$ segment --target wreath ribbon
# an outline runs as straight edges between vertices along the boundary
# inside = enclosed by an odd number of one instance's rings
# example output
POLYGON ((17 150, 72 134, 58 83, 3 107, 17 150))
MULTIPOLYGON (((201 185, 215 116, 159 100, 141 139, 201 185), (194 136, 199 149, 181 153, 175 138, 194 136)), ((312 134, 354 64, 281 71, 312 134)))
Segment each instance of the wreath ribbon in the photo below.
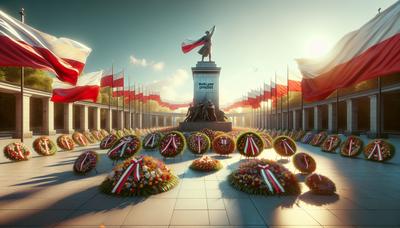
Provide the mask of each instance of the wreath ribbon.
POLYGON ((110 137, 107 137, 105 142, 104 144, 106 147, 108 143, 112 137, 112 135, 108 136, 110 137))
POLYGON ((351 156, 352 147, 354 142, 353 143, 353 139, 350 139, 349 146, 348 156, 351 156))
POLYGON ((293 149, 289 144, 286 139, 282 139, 281 143, 283 147, 285 150, 285 154, 288 154, 288 150, 289 148, 291 152, 294 153, 295 153, 293 149))
MULTIPOLYGON (((122 146, 124 146, 123 150, 124 150, 126 145, 130 140, 124 139, 119 143, 119 144, 107 153, 107 155, 110 155, 115 152, 122 146)), ((123 154, 123 151, 122 152, 123 154)))
POLYGON ((16 150, 18 154, 21 158, 22 159, 24 159, 24 155, 22 153, 21 149, 21 145, 18 143, 16 143, 15 146, 16 146, 16 150))
POLYGON ((43 141, 45 148, 46 154, 49 154, 49 150, 48 143, 49 139, 48 138, 44 138, 43 141))
POLYGON ((251 152, 253 156, 254 155, 259 152, 259 149, 256 144, 252 136, 250 135, 248 135, 246 139, 245 148, 244 148, 246 155, 249 152, 251 152), (250 143, 250 146, 249 145, 250 143), (250 151, 249 149, 250 148, 250 151))
POLYGON ((86 151, 85 156, 84 158, 80 164, 80 170, 82 170, 84 163, 89 155, 89 152, 87 152, 86 151))
POLYGON ((70 150, 71 149, 68 141, 66 137, 63 137, 62 140, 66 145, 68 150, 70 150))
POLYGON ((225 138, 221 138, 221 144, 223 145, 227 145, 227 139, 225 138))
POLYGON ((259 169, 264 181, 267 185, 271 193, 272 192, 281 193, 285 192, 284 188, 282 186, 276 178, 274 174, 270 171, 269 166, 271 165, 264 165, 258 164, 259 169))
POLYGON ((383 160, 382 156, 381 145, 380 146, 381 142, 382 141, 378 140, 373 143, 375 144, 373 149, 369 155, 368 158, 369 160, 372 156, 372 155, 376 153, 377 150, 378 156, 378 160, 381 161, 383 160))
POLYGON ((308 169, 309 165, 308 163, 307 156, 306 157, 305 153, 303 157, 306 165, 306 169, 308 169))
POLYGON ((85 143, 81 134, 78 136, 78 138, 81 142, 84 146, 85 144, 85 143))
POLYGON ((167 144, 162 150, 161 152, 165 152, 171 144, 172 142, 172 146, 175 148, 173 149, 177 149, 177 146, 175 141, 176 137, 176 134, 171 134, 169 140, 167 144))
POLYGON ((201 136, 199 135, 197 135, 196 134, 195 139, 198 145, 198 153, 201 153, 201 136))
POLYGON ((148 146, 151 140, 151 144, 150 147, 153 147, 155 140, 155 134, 151 134, 150 138, 146 141, 145 145, 148 146))
POLYGON ((333 137, 330 137, 328 141, 329 143, 328 151, 330 151, 331 150, 334 139, 333 137))
POLYGON ((111 192, 119 194, 121 192, 122 188, 126 182, 131 173, 134 172, 134 173, 133 177, 135 182, 139 182, 140 180, 140 168, 142 163, 143 157, 141 157, 138 159, 132 158, 131 163, 128 167, 120 177, 117 183, 114 187, 111 192))

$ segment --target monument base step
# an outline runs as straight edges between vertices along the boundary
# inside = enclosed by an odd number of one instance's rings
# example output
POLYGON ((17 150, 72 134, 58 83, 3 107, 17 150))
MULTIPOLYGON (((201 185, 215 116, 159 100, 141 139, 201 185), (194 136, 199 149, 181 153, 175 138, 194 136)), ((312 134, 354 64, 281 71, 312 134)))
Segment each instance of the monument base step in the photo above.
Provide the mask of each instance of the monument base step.
POLYGON ((188 132, 193 131, 199 131, 205 128, 207 128, 216 131, 222 131, 227 132, 232 130, 232 122, 227 122, 217 121, 209 122, 206 121, 202 122, 180 122, 179 125, 179 130, 182 131, 188 132))

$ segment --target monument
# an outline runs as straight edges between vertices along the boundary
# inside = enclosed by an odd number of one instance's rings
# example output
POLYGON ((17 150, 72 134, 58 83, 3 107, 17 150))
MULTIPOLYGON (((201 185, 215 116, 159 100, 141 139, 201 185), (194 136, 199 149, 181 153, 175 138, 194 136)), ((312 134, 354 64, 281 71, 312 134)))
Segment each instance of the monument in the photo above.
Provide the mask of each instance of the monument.
POLYGON ((206 128, 222 131, 232 131, 232 123, 228 122, 224 112, 219 109, 219 79, 221 68, 217 66, 215 62, 211 61, 211 38, 215 29, 215 25, 210 31, 206 31, 206 34, 198 40, 194 41, 190 41, 182 44, 182 50, 185 54, 196 47, 203 45, 198 52, 202 57, 201 61, 197 62, 196 66, 192 68, 194 86, 193 93, 193 104, 188 109, 185 121, 179 124, 179 129, 182 131, 197 131, 206 128), (203 60, 208 56, 208 62, 203 60))

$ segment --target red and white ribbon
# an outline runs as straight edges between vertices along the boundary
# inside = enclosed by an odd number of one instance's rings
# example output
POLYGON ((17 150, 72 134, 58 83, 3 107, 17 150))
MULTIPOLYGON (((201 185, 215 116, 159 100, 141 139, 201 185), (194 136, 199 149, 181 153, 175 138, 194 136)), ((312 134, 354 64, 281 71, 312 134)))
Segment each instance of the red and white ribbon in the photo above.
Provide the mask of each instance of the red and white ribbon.
POLYGON ((65 137, 62 138, 62 139, 64 143, 65 143, 68 150, 72 149, 71 148, 67 138, 65 137))
POLYGON ((85 156, 83 160, 81 161, 80 166, 80 171, 82 171, 83 166, 86 160, 89 155, 89 152, 85 152, 85 156))
POLYGON ((329 143, 328 151, 330 151, 332 147, 334 141, 335 141, 334 137, 330 137, 328 141, 329 143))
POLYGON ((244 150, 247 155, 250 151, 252 154, 253 155, 257 155, 255 154, 259 152, 259 149, 256 144, 252 136, 251 135, 247 135, 246 139, 245 146, 244 150))
POLYGON ((169 140, 168 142, 164 148, 163 147, 161 153, 162 151, 162 153, 166 151, 172 143, 173 148, 176 149, 177 149, 177 146, 175 141, 176 139, 176 134, 172 134, 169 136, 169 140))
POLYGON ((48 143, 49 139, 47 138, 43 138, 43 142, 45 147, 46 154, 49 154, 49 150, 48 143))
POLYGON ((199 135, 195 135, 195 139, 198 146, 198 153, 201 153, 201 136, 199 135))
POLYGON ((282 186, 276 178, 274 174, 270 171, 268 163, 267 165, 264 165, 258 164, 259 169, 265 183, 266 183, 268 187, 270 192, 282 193, 286 191, 284 189, 282 186))
POLYGON ((283 139, 282 139, 281 143, 284 148, 285 152, 285 154, 288 154, 288 148, 293 154, 295 153, 293 149, 289 144, 285 138, 283 139))
POLYGON ((376 153, 377 151, 378 155, 378 160, 381 161, 383 160, 382 156, 381 145, 380 145, 382 141, 380 140, 378 140, 373 143, 375 144, 373 149, 369 155, 368 158, 369 160, 372 156, 372 155, 376 153))
POLYGON ((131 161, 131 163, 120 177, 117 183, 114 187, 111 192, 119 194, 131 173, 134 172, 134 175, 133 175, 135 183, 140 181, 140 168, 142 163, 143 157, 141 157, 138 159, 133 158, 131 161))
POLYGON ((85 144, 85 143, 81 134, 78 136, 78 138, 81 142, 84 146, 85 144))
POLYGON ((354 142, 353 143, 353 139, 350 139, 348 152, 348 156, 351 156, 352 147, 354 142))
POLYGON ((124 139, 120 141, 121 142, 106 154, 109 155, 110 155, 116 152, 123 146, 127 144, 130 140, 126 139, 124 139))
POLYGON ((307 170, 309 166, 307 158, 307 155, 304 154, 304 158, 303 156, 306 166, 306 168, 307 170))
POLYGON ((221 138, 221 144, 223 145, 227 145, 227 138, 221 138))
POLYGON ((104 141, 104 146, 107 146, 108 142, 111 140, 112 136, 113 135, 109 135, 106 139, 105 143, 104 141))
POLYGON ((153 147, 155 140, 155 134, 151 134, 151 135, 147 141, 146 141, 145 145, 148 146, 151 141, 151 143, 150 147, 153 147))
POLYGON ((24 156, 21 149, 21 144, 19 143, 15 143, 16 149, 16 150, 18 154, 21 158, 22 159, 24 159, 24 156))

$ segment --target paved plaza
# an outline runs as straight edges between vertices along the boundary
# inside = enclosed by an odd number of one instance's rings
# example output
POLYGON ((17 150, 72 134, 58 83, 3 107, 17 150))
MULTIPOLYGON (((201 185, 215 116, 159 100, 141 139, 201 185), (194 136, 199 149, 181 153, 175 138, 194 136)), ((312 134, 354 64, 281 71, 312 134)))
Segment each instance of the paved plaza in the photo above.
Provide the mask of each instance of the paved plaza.
MULTIPOLYGON (((0 162, 0 224, 4 227, 214 227, 400 227, 400 158, 395 156, 393 160, 384 164, 364 160, 362 155, 355 159, 345 158, 337 154, 322 153, 318 148, 299 143, 298 148, 313 155, 317 162, 317 172, 327 176, 337 184, 337 196, 318 196, 310 194, 302 176, 297 174, 302 186, 302 194, 298 196, 272 197, 252 196, 233 189, 226 181, 227 175, 238 166, 241 158, 237 152, 230 158, 221 158, 224 168, 216 173, 201 173, 193 171, 188 168, 194 157, 188 150, 181 158, 172 159, 165 161, 181 181, 177 187, 168 192, 146 198, 140 197, 130 197, 122 198, 105 195, 99 192, 98 187, 112 167, 112 162, 105 156, 106 150, 99 150, 97 144, 84 148, 78 148, 72 152, 59 152, 53 157, 42 157, 33 152, 33 157, 28 161, 11 163, 1 155, 0 162), (72 170, 72 165, 78 155, 87 148, 95 150, 102 155, 97 167, 98 173, 92 172, 86 176, 76 176, 72 170)), ((272 159, 277 159, 273 150, 266 150, 260 156, 272 159)), ((142 153, 160 158, 158 151, 142 151, 142 153)), ((292 164, 283 159, 279 161, 294 172, 292 164)), ((392 139, 398 149, 400 144, 400 139, 392 139)), ((0 140, 1 148, 11 140, 0 140)), ((33 139, 27 139, 26 144, 30 146, 33 139)))

